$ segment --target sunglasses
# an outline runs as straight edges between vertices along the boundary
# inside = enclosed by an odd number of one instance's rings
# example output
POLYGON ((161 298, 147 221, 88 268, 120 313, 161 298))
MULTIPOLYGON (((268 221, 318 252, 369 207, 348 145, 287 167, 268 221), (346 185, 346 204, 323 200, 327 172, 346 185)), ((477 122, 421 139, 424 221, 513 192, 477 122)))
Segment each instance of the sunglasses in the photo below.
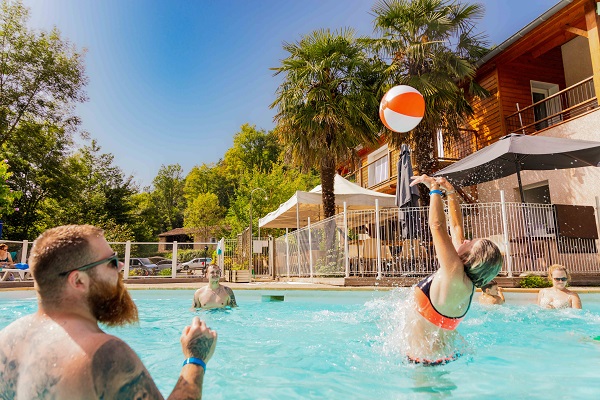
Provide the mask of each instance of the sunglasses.
POLYGON ((552 278, 556 281, 566 282, 569 279, 566 277, 556 278, 554 277, 552 278))
POLYGON ((117 253, 115 251, 111 256, 101 260, 85 265, 81 267, 75 268, 71 270, 59 273, 60 276, 64 276, 69 274, 74 271, 84 271, 103 264, 108 262, 110 266, 116 269, 120 268, 119 267, 119 262, 117 253))

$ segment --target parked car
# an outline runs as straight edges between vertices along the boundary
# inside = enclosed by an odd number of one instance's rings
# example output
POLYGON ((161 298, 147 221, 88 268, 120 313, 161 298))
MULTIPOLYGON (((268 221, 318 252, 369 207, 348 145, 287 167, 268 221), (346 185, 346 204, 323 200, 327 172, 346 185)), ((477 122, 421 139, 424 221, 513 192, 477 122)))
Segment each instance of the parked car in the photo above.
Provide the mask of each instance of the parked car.
POLYGON ((185 262, 181 264, 183 270, 186 271, 200 270, 204 272, 205 272, 207 267, 212 261, 213 260, 209 257, 203 257, 199 258, 195 258, 189 261, 185 262))
POLYGON ((159 267, 155 264, 151 262, 148 258, 130 258, 130 262, 129 266, 130 270, 136 268, 140 269, 142 276, 152 275, 156 275, 159 271, 159 267))
MULTIPOLYGON (((172 268, 172 260, 168 259, 164 259, 156 263, 157 266, 159 271, 166 269, 172 268)), ((176 267, 177 272, 181 272, 182 270, 182 265, 181 263, 177 263, 177 269, 176 267)))

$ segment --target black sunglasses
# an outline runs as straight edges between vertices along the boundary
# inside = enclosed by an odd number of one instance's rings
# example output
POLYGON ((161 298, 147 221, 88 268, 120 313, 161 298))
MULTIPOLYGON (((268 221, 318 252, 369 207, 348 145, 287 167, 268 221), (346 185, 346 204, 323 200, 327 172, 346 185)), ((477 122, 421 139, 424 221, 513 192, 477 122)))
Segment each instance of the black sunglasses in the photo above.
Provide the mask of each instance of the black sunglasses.
POLYGON ((569 279, 566 277, 561 277, 557 278, 553 277, 553 279, 556 281, 560 281, 565 282, 569 279))
POLYGON ((67 271, 59 273, 60 276, 64 276, 69 274, 74 271, 84 271, 105 263, 109 263, 113 268, 118 269, 119 267, 119 263, 117 251, 111 255, 111 256, 101 260, 67 271))

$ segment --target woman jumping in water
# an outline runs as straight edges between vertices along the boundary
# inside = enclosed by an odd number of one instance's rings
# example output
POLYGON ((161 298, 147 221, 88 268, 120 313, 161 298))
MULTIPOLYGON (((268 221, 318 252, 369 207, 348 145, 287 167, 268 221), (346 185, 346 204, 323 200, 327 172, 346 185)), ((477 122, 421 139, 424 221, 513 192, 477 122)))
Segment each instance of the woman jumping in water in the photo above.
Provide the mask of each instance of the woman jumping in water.
POLYGON ((475 287, 481 287, 494 279, 500 270, 502 263, 502 256, 497 246, 488 239, 465 240, 460 205, 452 185, 445 178, 433 178, 426 175, 414 177, 411 186, 423 182, 430 190, 429 225, 440 269, 415 286, 415 295, 416 309, 408 318, 407 353, 410 362, 428 365, 444 364, 455 359, 460 355, 454 345, 456 334, 455 329, 466 314, 470 306, 475 287), (450 224, 450 237, 448 233, 442 197, 444 193, 441 189, 445 190, 448 200, 448 208, 450 224))

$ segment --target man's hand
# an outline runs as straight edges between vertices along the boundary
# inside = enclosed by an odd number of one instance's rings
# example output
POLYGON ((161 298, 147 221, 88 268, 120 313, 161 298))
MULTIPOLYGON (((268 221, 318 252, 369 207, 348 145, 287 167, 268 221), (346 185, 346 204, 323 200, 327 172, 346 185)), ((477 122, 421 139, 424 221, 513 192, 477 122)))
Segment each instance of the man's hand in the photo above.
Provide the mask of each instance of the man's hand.
POLYGON ((205 322, 200 320, 198 317, 194 317, 191 326, 186 326, 183 331, 180 341, 181 341, 183 353, 186 358, 193 357, 202 359, 206 364, 214 353, 217 341, 217 333, 206 326, 205 322))

